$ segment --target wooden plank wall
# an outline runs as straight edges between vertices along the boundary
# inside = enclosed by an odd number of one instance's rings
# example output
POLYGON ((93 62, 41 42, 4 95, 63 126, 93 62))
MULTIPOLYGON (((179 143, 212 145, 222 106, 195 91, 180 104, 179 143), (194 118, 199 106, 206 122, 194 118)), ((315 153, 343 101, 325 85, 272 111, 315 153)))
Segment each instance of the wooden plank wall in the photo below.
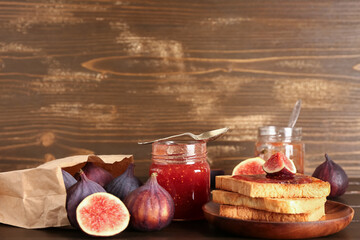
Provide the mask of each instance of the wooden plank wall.
POLYGON ((151 146, 140 146, 135 143, 140 140, 148 140, 188 131, 196 133, 227 126, 232 128, 227 135, 208 145, 209 160, 213 168, 222 168, 229 172, 239 161, 252 156, 258 127, 265 125, 286 125, 293 106, 297 99, 303 99, 303 107, 297 126, 303 127, 303 139, 306 145, 306 172, 310 173, 324 160, 323 153, 327 153, 346 170, 349 176, 358 176, 360 172, 360 16, 360 2, 348 0, 301 1, 255 0, 198 1, 194 0, 171 1, 167 0, 130 1, 122 0, 19 0, 0 2, 0 170, 5 171, 33 167, 50 160, 76 154, 133 154, 137 165, 136 175, 146 176, 149 168, 151 146))

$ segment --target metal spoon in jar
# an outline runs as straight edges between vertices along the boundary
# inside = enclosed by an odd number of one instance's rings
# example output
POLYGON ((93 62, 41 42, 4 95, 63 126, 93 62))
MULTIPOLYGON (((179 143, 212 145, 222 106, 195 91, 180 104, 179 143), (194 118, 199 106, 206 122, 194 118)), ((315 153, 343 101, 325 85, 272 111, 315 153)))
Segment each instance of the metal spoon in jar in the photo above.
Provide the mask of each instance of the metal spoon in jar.
POLYGON ((147 142, 138 142, 138 144, 148 144, 159 141, 164 140, 165 140, 182 136, 189 136, 195 140, 203 140, 207 142, 212 141, 226 133, 226 132, 230 129, 226 127, 224 128, 213 130, 196 135, 188 132, 180 134, 167 137, 151 141, 147 142))
POLYGON ((288 125, 289 128, 293 128, 295 125, 299 116, 301 108, 301 99, 299 99, 294 106, 292 113, 289 120, 288 125))

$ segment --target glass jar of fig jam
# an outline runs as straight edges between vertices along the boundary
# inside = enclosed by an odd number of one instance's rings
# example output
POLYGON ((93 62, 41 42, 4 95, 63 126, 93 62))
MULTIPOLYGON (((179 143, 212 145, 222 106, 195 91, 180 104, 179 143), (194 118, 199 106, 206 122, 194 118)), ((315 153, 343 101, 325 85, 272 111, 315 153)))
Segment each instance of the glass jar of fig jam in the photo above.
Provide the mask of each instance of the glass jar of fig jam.
POLYGON ((302 135, 302 128, 292 128, 284 127, 268 126, 258 128, 258 136, 257 141, 255 144, 255 155, 260 157, 266 160, 270 158, 270 156, 277 152, 283 152, 289 159, 293 160, 296 167, 298 173, 304 173, 304 164, 305 144, 301 141, 302 135))
POLYGON ((152 144, 152 163, 150 169, 150 175, 153 171, 158 173, 157 181, 166 190, 167 190, 174 200, 175 208, 174 220, 195 220, 203 218, 202 206, 210 200, 210 167, 207 161, 207 157, 206 142, 202 141, 159 141, 152 144))

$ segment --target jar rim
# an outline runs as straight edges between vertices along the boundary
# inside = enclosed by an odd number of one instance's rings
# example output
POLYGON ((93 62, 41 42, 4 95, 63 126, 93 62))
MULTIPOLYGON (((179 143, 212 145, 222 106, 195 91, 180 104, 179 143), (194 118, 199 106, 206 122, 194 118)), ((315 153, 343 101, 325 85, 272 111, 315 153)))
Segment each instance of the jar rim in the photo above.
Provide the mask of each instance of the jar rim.
POLYGON ((273 136, 294 137, 298 137, 302 135, 302 128, 300 127, 296 127, 292 128, 288 127, 270 126, 264 126, 258 128, 258 135, 261 136, 273 136))
POLYGON ((170 159, 174 160, 178 159, 182 159, 186 160, 187 159, 192 160, 196 158, 203 158, 207 156, 206 141, 198 141, 194 140, 188 141, 181 140, 171 141, 163 140, 165 141, 160 141, 152 143, 152 154, 153 158, 160 159, 170 159))
POLYGON ((156 141, 152 144, 155 145, 159 145, 157 144, 166 145, 190 145, 199 144, 203 144, 207 143, 203 140, 159 140, 161 141, 156 141))

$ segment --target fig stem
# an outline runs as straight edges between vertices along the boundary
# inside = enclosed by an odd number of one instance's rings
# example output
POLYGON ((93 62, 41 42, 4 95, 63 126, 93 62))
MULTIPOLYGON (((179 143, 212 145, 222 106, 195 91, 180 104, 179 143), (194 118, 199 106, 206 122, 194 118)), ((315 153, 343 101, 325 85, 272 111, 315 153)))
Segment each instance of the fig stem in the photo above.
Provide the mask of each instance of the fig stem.
POLYGON ((331 161, 331 159, 329 157, 327 153, 325 153, 325 157, 327 161, 331 161))
POLYGON ((84 180, 88 180, 88 179, 85 173, 81 168, 79 171, 80 178, 84 180))

